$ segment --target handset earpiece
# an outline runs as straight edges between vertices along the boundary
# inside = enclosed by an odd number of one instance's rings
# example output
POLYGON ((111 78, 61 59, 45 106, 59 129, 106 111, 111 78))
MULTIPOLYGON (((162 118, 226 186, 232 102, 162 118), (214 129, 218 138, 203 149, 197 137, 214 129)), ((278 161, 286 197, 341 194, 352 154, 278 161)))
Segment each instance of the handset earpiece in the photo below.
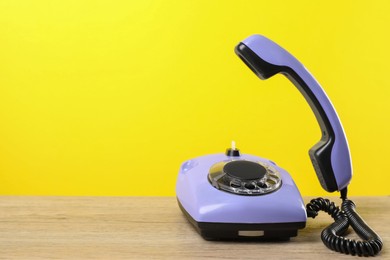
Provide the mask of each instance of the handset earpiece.
POLYGON ((352 176, 352 168, 349 149, 346 137, 342 126, 338 116, 331 102, 320 85, 305 67, 293 56, 277 44, 263 36, 259 35, 253 35, 244 40, 237 45, 235 49, 236 54, 241 58, 254 73, 262 79, 267 79, 278 73, 285 75, 298 89, 306 99, 313 111, 321 128, 322 134, 321 140, 312 147, 309 151, 310 158, 322 187, 329 192, 340 191, 348 186, 352 176))

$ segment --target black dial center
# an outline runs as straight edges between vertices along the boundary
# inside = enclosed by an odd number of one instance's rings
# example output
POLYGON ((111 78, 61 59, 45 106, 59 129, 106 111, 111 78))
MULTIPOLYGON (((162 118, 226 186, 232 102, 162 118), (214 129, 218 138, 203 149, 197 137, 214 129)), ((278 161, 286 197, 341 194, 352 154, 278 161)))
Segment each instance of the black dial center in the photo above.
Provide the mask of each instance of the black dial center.
POLYGON ((254 162, 242 160, 238 160, 236 161, 232 161, 228 163, 223 167, 223 171, 228 175, 234 178, 237 178, 243 180, 254 180, 263 178, 267 172, 266 168, 265 168, 259 164, 254 162))

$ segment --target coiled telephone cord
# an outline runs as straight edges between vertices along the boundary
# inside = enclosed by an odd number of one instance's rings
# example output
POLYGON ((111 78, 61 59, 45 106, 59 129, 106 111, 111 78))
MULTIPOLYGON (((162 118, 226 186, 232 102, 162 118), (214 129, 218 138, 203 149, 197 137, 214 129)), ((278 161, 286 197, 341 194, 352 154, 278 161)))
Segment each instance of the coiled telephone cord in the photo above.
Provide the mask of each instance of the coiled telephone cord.
POLYGON ((324 244, 330 249, 334 251, 346 254, 362 256, 374 256, 380 252, 383 246, 383 243, 381 239, 364 221, 355 210, 355 205, 352 201, 347 199, 347 188, 341 191, 341 197, 342 201, 341 209, 332 202, 327 199, 321 198, 317 198, 310 201, 306 206, 308 218, 309 217, 315 218, 318 214, 319 211, 325 211, 336 221, 324 229, 321 234, 321 238, 324 244), (355 240, 344 237, 343 236, 350 224, 352 227, 362 240, 355 240))

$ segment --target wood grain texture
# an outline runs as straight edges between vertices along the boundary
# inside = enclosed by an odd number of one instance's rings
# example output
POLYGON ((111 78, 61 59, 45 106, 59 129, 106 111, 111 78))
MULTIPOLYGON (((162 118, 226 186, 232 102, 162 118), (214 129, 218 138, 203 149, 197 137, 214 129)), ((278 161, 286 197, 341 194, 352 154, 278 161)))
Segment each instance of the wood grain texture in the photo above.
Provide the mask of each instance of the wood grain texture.
MULTIPOLYGON (((174 197, 56 197, 0 196, 0 259, 40 259, 44 258, 57 259, 209 259, 328 259, 354 259, 354 257, 339 254, 328 250, 320 239, 321 230, 331 223, 332 219, 324 213, 315 219, 309 219, 306 228, 299 231, 299 235, 287 242, 212 242, 203 240, 195 231, 182 214, 174 197)), ((390 213, 390 197, 354 197, 358 211, 368 224, 380 234, 386 245, 377 259, 390 259, 390 254, 387 249, 390 239, 389 217, 390 213)), ((350 237, 356 237, 351 231, 350 237)), ((311 198, 304 198, 307 203, 311 198)))

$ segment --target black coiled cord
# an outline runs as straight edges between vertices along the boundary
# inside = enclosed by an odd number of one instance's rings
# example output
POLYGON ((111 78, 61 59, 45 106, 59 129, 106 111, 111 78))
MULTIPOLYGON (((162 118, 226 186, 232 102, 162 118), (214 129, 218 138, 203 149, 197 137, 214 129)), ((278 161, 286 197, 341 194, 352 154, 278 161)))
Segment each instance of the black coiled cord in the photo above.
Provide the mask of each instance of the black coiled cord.
POLYGON ((347 199, 347 192, 345 188, 341 193, 343 201, 341 207, 341 209, 332 202, 327 199, 319 198, 311 200, 306 206, 308 218, 309 217, 315 218, 318 214, 319 211, 325 211, 336 221, 322 231, 321 236, 322 241, 329 249, 346 254, 362 256, 373 256, 379 253, 383 246, 382 240, 364 221, 355 210, 355 205, 352 201, 347 199), (352 240, 342 236, 348 229, 350 224, 355 231, 363 240, 361 241, 352 240))

